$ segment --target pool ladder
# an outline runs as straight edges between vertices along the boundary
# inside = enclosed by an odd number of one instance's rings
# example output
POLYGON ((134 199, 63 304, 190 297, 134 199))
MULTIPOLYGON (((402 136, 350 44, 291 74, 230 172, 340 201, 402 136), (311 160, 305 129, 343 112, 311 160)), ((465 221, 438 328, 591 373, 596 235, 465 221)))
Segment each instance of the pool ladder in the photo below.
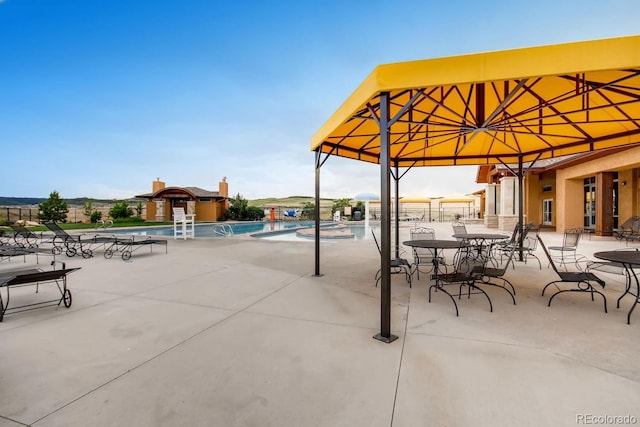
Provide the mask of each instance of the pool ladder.
POLYGON ((100 220, 97 221, 95 225, 95 230, 97 231, 101 229, 104 230, 113 226, 113 222, 111 219, 105 220, 100 219, 100 220))
POLYGON ((234 234, 233 230, 231 226, 227 224, 214 224, 213 226, 213 230, 214 236, 219 237, 226 237, 234 235, 234 234))

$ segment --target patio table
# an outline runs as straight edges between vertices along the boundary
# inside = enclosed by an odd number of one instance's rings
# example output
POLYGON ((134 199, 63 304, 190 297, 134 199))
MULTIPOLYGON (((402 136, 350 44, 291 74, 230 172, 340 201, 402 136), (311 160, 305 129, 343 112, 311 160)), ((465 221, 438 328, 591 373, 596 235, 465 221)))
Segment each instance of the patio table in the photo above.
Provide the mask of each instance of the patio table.
POLYGON ((640 267, 640 251, 601 251, 593 254, 594 257, 603 260, 622 264, 627 272, 627 276, 628 278, 625 291, 622 296, 619 297, 617 303, 617 308, 619 308, 621 299, 628 294, 634 296, 634 301, 627 315, 627 324, 630 324, 630 317, 636 306, 640 297, 640 283, 633 267, 640 267), (631 278, 633 277, 636 287, 635 293, 631 291, 631 278))
POLYGON ((434 267, 434 273, 433 278, 437 280, 439 269, 439 265, 438 258, 439 260, 438 250, 451 249, 460 249, 468 246, 467 242, 452 240, 427 239, 425 240, 420 239, 405 241, 402 243, 407 246, 429 249, 433 249, 434 253, 433 259, 434 267))
MULTIPOLYGON (((496 233, 456 233, 451 236, 457 239, 461 239, 473 243, 469 244, 477 249, 477 255, 476 259, 482 259, 483 254, 483 250, 486 246, 487 241, 494 242, 492 241, 506 240, 510 238, 510 236, 502 234, 496 233)), ((491 257, 490 251, 487 251, 486 255, 493 264, 497 265, 495 261, 491 257)))

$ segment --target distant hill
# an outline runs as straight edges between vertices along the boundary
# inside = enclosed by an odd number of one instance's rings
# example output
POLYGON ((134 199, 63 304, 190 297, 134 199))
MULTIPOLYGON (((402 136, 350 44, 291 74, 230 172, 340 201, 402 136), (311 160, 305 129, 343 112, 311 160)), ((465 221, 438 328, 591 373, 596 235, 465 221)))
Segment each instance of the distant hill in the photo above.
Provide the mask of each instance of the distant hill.
POLYGON ((17 197, 0 197, 0 206, 13 206, 30 205, 34 205, 39 204, 46 200, 45 198, 39 198, 17 197))
MULTIPOLYGON (((260 206, 258 207, 267 206, 277 206, 293 208, 304 207, 305 203, 315 203, 315 197, 305 196, 292 196, 284 198, 266 198, 260 199, 248 200, 248 204, 251 206, 260 206)), ((331 199, 321 198, 321 205, 327 205, 331 206, 335 202, 331 199)))
MULTIPOLYGON (((277 206, 293 208, 303 207, 305 203, 315 203, 315 198, 310 196, 292 196, 283 198, 266 198, 262 199, 248 200, 249 206, 277 206)), ((12 197, 0 197, 0 206, 8 207, 13 206, 20 206, 37 205, 48 199, 46 198, 12 197)), ((64 199, 68 205, 79 206, 83 206, 90 198, 86 198, 64 199)), ((122 200, 100 199, 90 199, 95 203, 111 204, 115 202, 119 202, 122 200)), ((321 206, 326 205, 331 206, 335 200, 323 198, 321 200, 321 206)), ((131 203, 133 199, 126 200, 131 203)))
MULTIPOLYGON (((4 207, 14 206, 18 206, 37 205, 43 202, 49 198, 41 198, 19 197, 4 197, 0 196, 0 206, 6 206, 4 207)), ((78 206, 82 206, 90 199, 86 198, 64 199, 64 201, 69 205, 78 206)), ((114 200, 110 199, 106 200, 96 199, 91 199, 95 203, 100 203, 111 204, 115 202, 120 202, 120 200, 114 200)), ((134 199, 128 199, 129 201, 134 199)))

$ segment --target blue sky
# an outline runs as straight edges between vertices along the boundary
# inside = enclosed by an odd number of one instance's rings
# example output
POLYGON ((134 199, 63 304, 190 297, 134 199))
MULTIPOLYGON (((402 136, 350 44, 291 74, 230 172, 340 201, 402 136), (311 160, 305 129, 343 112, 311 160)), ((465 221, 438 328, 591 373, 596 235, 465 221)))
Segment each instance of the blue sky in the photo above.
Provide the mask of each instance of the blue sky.
MULTIPOLYGON (((239 194, 248 199, 314 194, 314 155, 310 150, 310 137, 378 64, 507 49, 638 34, 639 0, 576 0, 524 2, 505 1, 340 1, 94 0, 0 0, 0 138, 3 154, 0 196, 46 197, 55 189, 62 197, 125 198, 151 191, 151 182, 158 177, 168 185, 195 186, 217 191, 218 181, 226 175, 232 195, 239 194)), ((401 181, 401 195, 416 194, 432 197, 472 192, 482 187, 474 183, 476 167, 439 168, 411 169, 401 181)), ((322 197, 350 197, 363 192, 379 192, 379 166, 330 157, 321 170, 322 197)))

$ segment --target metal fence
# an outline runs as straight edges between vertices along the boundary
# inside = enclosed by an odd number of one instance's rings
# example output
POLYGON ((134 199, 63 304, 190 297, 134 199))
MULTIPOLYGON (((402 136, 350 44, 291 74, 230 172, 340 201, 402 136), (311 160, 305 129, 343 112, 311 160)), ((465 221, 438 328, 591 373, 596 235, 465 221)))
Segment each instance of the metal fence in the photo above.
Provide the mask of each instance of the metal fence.
MULTIPOLYGON (((13 206, 9 207, 0 207, 0 224, 3 224, 15 222, 19 220, 34 222, 39 222, 37 215, 38 215, 39 210, 37 206, 26 206, 18 207, 13 206)), ((68 206, 67 222, 72 223, 89 223, 91 219, 84 214, 84 208, 80 206, 68 206)), ((94 210, 101 212, 103 220, 109 218, 109 211, 112 206, 107 205, 103 206, 95 206, 94 210)), ((143 205, 142 216, 144 219, 146 216, 146 206, 143 205)))

